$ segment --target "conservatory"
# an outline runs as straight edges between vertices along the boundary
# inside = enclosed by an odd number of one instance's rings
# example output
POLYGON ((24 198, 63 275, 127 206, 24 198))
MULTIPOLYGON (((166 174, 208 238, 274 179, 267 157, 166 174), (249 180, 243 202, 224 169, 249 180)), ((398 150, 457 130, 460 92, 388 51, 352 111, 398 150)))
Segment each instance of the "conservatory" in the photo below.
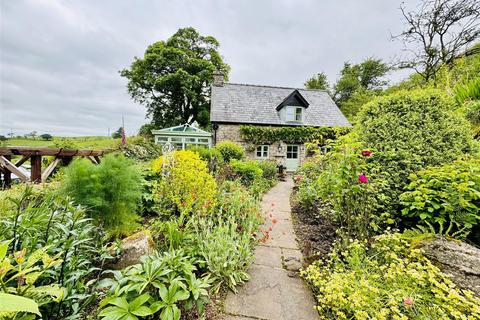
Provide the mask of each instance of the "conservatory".
POLYGON ((168 142, 172 144, 177 150, 183 150, 190 146, 204 146, 208 148, 212 146, 212 135, 211 133, 190 125, 188 123, 183 125, 167 128, 156 130, 152 130, 152 134, 154 135, 155 139, 155 143, 162 145, 168 142))

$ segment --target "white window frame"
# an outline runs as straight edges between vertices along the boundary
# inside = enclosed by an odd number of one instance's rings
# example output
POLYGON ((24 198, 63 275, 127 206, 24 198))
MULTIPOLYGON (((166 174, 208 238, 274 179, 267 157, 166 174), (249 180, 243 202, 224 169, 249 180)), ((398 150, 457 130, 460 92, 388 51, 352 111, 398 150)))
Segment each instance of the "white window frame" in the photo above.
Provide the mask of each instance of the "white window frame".
POLYGON ((299 123, 303 122, 303 108, 298 106, 287 106, 286 110, 285 111, 285 116, 286 122, 299 122, 299 123), (297 119, 297 113, 299 110, 300 119, 297 119))
POLYGON ((255 151, 256 158, 263 159, 265 159, 269 158, 269 145, 258 145, 255 151), (260 151, 260 157, 258 154, 260 151))

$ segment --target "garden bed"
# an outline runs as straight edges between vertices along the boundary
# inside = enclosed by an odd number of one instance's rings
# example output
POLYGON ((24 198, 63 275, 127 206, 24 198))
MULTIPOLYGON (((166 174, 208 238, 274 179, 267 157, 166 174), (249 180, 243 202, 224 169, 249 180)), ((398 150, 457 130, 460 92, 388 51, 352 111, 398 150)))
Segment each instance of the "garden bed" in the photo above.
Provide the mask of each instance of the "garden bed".
POLYGON ((332 220, 321 214, 322 206, 319 204, 313 207, 306 208, 295 202, 293 194, 292 196, 291 202, 292 204, 292 215, 294 230, 300 245, 300 248, 307 263, 312 262, 320 257, 326 256, 332 249, 334 241, 338 239, 336 232, 337 226, 332 220))

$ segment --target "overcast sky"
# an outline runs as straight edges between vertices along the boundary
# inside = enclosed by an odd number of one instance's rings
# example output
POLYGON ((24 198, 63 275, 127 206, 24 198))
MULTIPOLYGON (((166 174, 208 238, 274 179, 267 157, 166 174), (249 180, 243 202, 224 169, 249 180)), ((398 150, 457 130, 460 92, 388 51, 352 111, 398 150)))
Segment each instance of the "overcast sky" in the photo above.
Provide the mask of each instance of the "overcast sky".
MULTIPOLYGON (((222 1, 98 0, 57 1, 53 0, 0 0, 0 133, 24 134, 34 130, 40 133, 47 132, 56 135, 106 135, 108 128, 112 131, 120 126, 124 114, 127 134, 135 134, 140 126, 146 122, 144 107, 132 102, 126 91, 126 81, 118 75, 118 71, 129 66, 135 56, 141 56, 149 44, 166 39, 181 27, 193 26, 203 35, 212 35, 220 41, 220 52, 231 67, 230 82, 302 87, 305 80, 320 71, 326 72, 331 83, 337 78, 340 69, 345 61, 356 63, 370 56, 390 61, 400 53, 401 43, 390 41, 390 35, 400 32, 404 25, 397 0, 250 0, 222 1)), ((391 74, 392 81, 397 81, 405 74, 391 74)), ((409 6, 417 5, 418 0, 406 1, 409 6)))

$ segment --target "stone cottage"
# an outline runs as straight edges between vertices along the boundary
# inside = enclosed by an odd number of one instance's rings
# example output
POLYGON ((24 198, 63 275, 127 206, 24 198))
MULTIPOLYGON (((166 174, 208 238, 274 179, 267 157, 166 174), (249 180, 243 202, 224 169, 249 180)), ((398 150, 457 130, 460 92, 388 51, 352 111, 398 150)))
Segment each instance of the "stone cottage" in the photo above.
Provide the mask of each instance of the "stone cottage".
POLYGON ((241 125, 249 125, 265 127, 296 127, 300 126, 313 127, 339 127, 350 126, 350 124, 326 91, 280 87, 230 83, 224 82, 222 74, 215 74, 211 94, 211 111, 210 118, 213 130, 213 144, 226 140, 231 140, 244 146, 250 159, 271 160, 286 167, 288 172, 296 170, 306 157, 306 149, 303 143, 292 141, 277 141, 266 144, 255 145, 251 141, 247 141, 241 136, 241 125))

